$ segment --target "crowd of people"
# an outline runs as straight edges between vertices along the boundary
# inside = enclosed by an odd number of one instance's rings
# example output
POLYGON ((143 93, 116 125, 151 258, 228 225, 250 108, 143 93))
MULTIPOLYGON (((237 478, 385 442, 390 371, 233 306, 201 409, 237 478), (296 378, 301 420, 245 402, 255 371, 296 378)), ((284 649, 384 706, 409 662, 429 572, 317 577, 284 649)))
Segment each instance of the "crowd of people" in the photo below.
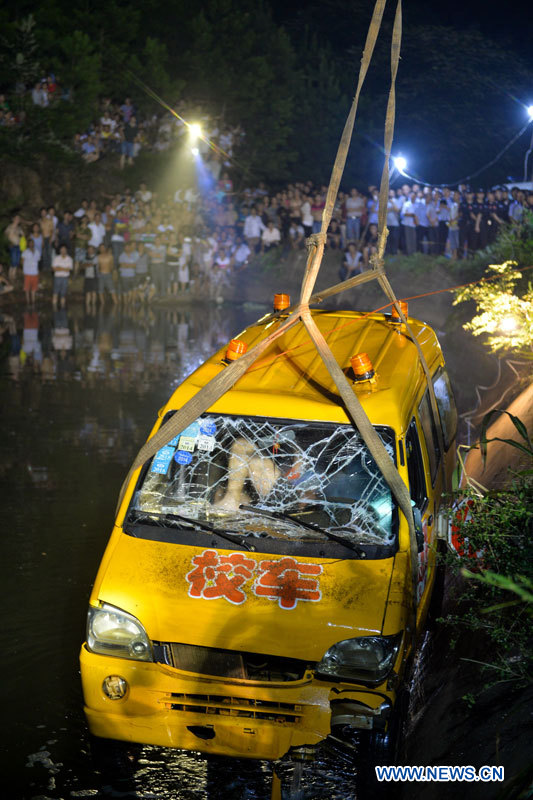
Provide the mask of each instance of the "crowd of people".
MULTIPOLYGON (((304 249, 306 237, 320 230, 327 188, 314 186, 311 182, 293 184, 271 194, 263 183, 236 194, 232 180, 216 157, 205 170, 201 192, 194 186, 178 189, 172 197, 160 198, 143 183, 137 191, 83 201, 78 209, 57 211, 54 206, 41 209, 37 220, 15 216, 5 230, 10 256, 8 275, 0 273, 0 294, 22 283, 27 304, 34 306, 42 274, 53 274, 52 307, 64 308, 72 276, 83 275, 86 308, 93 309, 108 302, 129 306, 164 297, 193 296, 216 297, 259 255, 273 250, 281 260, 292 250, 304 249)), ((445 255, 452 259, 465 258, 493 243, 503 224, 519 225, 526 209, 533 209, 533 192, 525 193, 516 188, 473 192, 467 185, 454 190, 407 185, 390 190, 387 208, 388 255, 421 253, 434 256, 445 255)), ((367 268, 377 244, 379 199, 376 187, 370 186, 366 195, 353 188, 338 195, 327 237, 327 249, 339 250, 339 274, 342 280, 367 268)))
POLYGON ((207 142, 214 143, 224 155, 224 160, 232 156, 234 145, 244 136, 239 126, 230 126, 206 113, 198 104, 179 101, 176 105, 176 113, 164 112, 155 113, 150 116, 143 116, 132 101, 131 97, 126 97, 122 103, 113 102, 109 96, 102 99, 98 117, 85 133, 75 135, 73 145, 87 163, 99 160, 105 156, 115 154, 120 157, 121 167, 132 163, 142 149, 157 152, 164 151, 187 134, 189 127, 184 119, 194 119, 202 132, 202 138, 198 142, 198 147, 204 158, 212 156, 212 152, 207 142))
MULTIPOLYGON (((201 128, 203 137, 197 144, 204 158, 212 158, 213 152, 207 142, 215 145, 214 152, 224 153, 224 160, 232 156, 234 147, 244 136, 241 126, 232 126, 209 113, 198 102, 181 100, 175 103, 175 114, 163 109, 151 114, 143 113, 128 95, 120 103, 108 96, 101 99, 95 118, 86 131, 74 135, 72 146, 88 164, 108 156, 117 156, 121 167, 132 164, 140 151, 162 152, 186 135, 189 127, 185 120, 194 120, 201 128)), ((26 122, 28 109, 32 107, 44 109, 53 108, 64 102, 73 102, 73 97, 70 89, 62 86, 53 72, 36 81, 33 87, 19 85, 11 94, 0 93, 0 127, 17 128, 26 122)))

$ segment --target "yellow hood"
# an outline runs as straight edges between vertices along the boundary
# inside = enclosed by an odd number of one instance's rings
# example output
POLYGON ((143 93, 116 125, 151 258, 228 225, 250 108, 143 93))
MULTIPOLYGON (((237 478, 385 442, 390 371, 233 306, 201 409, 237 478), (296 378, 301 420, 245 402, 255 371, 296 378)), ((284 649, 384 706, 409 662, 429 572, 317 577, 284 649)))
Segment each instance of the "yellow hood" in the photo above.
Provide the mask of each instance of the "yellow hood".
POLYGON ((134 538, 122 533, 105 560, 94 589, 93 598, 113 605, 131 613, 140 620, 152 640, 262 653, 318 662, 331 645, 344 639, 381 633, 394 558, 370 561, 356 559, 338 560, 285 556, 180 545, 134 538))

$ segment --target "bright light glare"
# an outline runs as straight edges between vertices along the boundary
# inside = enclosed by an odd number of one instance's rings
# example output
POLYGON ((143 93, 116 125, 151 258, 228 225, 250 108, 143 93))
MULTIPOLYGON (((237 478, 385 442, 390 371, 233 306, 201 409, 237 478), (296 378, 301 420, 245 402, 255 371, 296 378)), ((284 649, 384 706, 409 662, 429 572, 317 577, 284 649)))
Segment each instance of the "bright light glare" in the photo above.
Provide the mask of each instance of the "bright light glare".
POLYGON ((509 333, 515 330, 518 326, 518 322, 516 318, 512 316, 510 316, 503 319, 500 324, 500 328, 504 333, 509 333))
POLYGON ((199 154, 199 148, 197 147, 192 147, 191 150, 192 155, 196 158, 199 154))
POLYGON ((402 172, 405 171, 406 167, 407 167, 407 163, 406 159, 402 156, 398 156, 393 159, 393 161, 394 165, 398 171, 402 172))
POLYGON ((531 120, 533 121, 533 105, 531 105, 527 107, 527 112, 530 119, 531 120))
POLYGON ((189 125, 189 134, 192 140, 194 141, 200 137, 202 133, 201 127, 199 123, 194 123, 189 125))

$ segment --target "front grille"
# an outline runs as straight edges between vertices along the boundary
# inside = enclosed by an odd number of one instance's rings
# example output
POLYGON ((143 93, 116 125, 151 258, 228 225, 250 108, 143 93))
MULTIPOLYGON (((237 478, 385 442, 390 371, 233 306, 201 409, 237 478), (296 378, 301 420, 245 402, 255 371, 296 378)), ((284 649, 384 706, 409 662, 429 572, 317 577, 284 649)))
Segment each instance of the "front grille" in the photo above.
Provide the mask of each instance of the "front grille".
POLYGON ((301 680, 306 672, 313 664, 300 660, 248 652, 235 651, 176 643, 168 643, 154 642, 154 655, 156 661, 191 673, 252 681, 279 682, 287 682, 301 680))
POLYGON ((295 724, 300 723, 303 710, 301 705, 278 702, 273 702, 251 698, 230 697, 226 696, 179 693, 172 693, 165 696, 160 702, 172 710, 215 716, 226 716, 295 724))

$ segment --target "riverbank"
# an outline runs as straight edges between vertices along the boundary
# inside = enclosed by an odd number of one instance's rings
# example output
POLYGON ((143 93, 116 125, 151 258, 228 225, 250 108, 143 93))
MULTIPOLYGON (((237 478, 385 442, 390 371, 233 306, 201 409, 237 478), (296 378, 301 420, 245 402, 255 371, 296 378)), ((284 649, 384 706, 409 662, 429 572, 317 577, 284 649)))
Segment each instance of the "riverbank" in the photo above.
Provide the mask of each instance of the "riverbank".
MULTIPOLYGON (((487 643, 479 633, 464 632, 457 639, 457 632, 441 624, 433 627, 427 635, 419 655, 416 679, 412 685, 413 694, 410 723, 405 743, 404 763, 414 765, 471 765, 478 769, 483 766, 504 767, 506 782, 468 784, 468 796, 474 800, 526 800, 533 778, 533 766, 531 760, 533 685, 517 678, 503 678, 501 673, 487 666, 498 661, 498 653, 487 652, 487 643)), ((511 485, 517 471, 531 466, 530 459, 521 451, 501 441, 489 442, 486 468, 479 449, 470 450, 466 459, 466 474, 488 490, 500 490, 511 485)), ((487 439, 520 439, 508 414, 518 417, 533 436, 533 384, 528 384, 505 409, 509 413, 500 415, 487 431, 487 439)), ((415 783, 402 786, 401 798, 407 800, 456 800, 465 796, 464 784, 415 783)), ((460 582, 448 575, 443 614, 455 612, 454 598, 460 588, 460 582)))

